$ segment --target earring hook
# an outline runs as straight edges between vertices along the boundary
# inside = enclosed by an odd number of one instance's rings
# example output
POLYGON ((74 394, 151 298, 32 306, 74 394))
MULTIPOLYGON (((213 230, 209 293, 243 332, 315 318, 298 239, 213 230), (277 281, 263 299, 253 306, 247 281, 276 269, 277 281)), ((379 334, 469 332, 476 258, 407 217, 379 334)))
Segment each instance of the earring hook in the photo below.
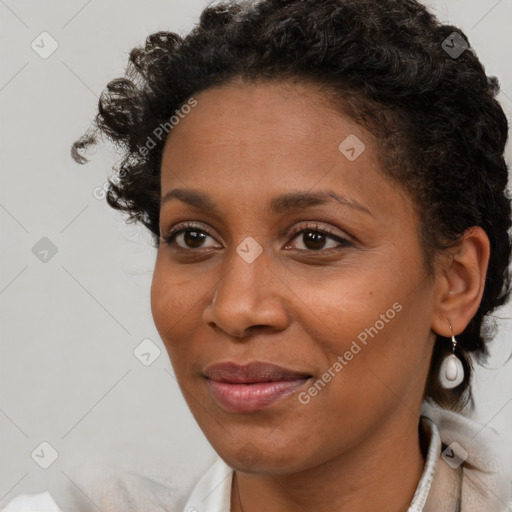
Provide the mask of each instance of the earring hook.
POLYGON ((454 335, 453 329, 450 323, 449 322, 449 327, 452 333, 451 337, 452 345, 452 352, 455 353, 455 349, 457 342, 454 335))

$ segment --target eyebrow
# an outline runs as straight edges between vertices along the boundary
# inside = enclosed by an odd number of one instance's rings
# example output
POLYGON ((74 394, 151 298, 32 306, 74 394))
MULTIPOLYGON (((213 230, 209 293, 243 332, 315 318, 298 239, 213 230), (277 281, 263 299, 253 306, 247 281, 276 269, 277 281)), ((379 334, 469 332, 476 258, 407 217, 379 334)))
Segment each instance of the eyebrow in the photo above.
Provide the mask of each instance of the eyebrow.
MULTIPOLYGON (((370 210, 355 200, 337 194, 331 190, 324 190, 313 193, 309 192, 294 192, 288 193, 272 198, 269 204, 270 211, 276 214, 281 214, 291 210, 298 210, 319 205, 325 204, 334 200, 340 204, 373 216, 370 210)), ((214 202, 207 194, 191 189, 173 189, 165 194, 161 199, 160 204, 161 207, 168 202, 175 199, 201 210, 220 215, 220 211, 218 207, 214 202)))

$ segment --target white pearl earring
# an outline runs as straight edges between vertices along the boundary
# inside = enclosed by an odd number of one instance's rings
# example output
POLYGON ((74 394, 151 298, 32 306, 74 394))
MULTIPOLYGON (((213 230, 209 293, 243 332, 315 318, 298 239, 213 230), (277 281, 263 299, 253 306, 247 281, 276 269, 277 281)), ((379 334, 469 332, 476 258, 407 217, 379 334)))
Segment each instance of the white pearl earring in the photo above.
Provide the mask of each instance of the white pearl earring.
POLYGON ((457 342, 453 334, 451 335, 452 344, 452 354, 446 356, 441 365, 440 370, 440 381, 443 387, 447 389, 451 389, 459 385, 464 379, 464 368, 459 358, 455 354, 455 349, 457 342))

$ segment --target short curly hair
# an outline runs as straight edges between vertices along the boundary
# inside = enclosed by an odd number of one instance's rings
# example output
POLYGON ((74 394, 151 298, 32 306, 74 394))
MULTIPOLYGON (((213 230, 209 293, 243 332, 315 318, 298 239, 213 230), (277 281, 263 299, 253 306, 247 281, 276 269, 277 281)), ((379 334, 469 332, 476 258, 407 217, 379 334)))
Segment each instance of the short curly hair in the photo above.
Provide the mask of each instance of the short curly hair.
POLYGON ((458 338, 457 353, 463 363, 466 379, 457 387, 448 391, 438 384, 438 374, 443 357, 452 350, 450 340, 438 334, 423 397, 449 409, 460 410, 472 401, 470 382, 473 355, 480 363, 486 359, 494 329, 488 323, 490 313, 508 300, 510 293, 510 253, 511 204, 507 189, 508 171, 504 156, 509 127, 503 110, 495 97, 500 90, 497 78, 488 76, 463 32, 455 26, 441 24, 433 14, 415 0, 244 0, 222 2, 205 8, 197 25, 184 37, 172 32, 157 32, 148 37, 144 46, 131 50, 125 76, 109 82, 99 101, 99 111, 91 127, 72 147, 72 157, 81 164, 88 160, 80 153, 104 135, 124 152, 121 162, 114 168, 119 174, 109 182, 107 200, 110 206, 128 214, 128 222, 140 222, 151 231, 156 248, 160 243, 159 223, 161 158, 167 134, 156 138, 155 127, 169 126, 169 121, 196 93, 241 79, 249 83, 268 81, 299 81, 316 84, 340 111, 365 127, 376 137, 382 171, 402 186, 414 201, 421 220, 419 228, 427 266, 430 272, 436 255, 460 242, 466 229, 480 225, 489 237, 491 250, 483 297, 475 315, 458 338), (448 52, 456 40, 460 51, 456 54, 448 52), (151 137, 152 150, 146 150, 151 137))

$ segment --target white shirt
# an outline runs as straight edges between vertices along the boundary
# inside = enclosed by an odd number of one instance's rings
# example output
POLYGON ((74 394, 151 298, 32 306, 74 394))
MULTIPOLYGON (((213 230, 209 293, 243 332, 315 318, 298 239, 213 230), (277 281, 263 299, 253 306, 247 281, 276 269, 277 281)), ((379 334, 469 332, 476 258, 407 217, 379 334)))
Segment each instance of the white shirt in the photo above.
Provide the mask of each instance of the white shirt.
MULTIPOLYGON (((408 512, 512 512, 512 467, 503 468, 498 456, 499 439, 495 431, 461 414, 446 410, 425 401, 421 411, 421 425, 428 441, 428 448, 425 465, 408 512)), ((59 500, 67 506, 64 512, 97 512, 98 506, 105 512, 125 512, 129 511, 152 512, 230 512, 230 504, 233 470, 219 457, 196 484, 184 506, 177 508, 185 499, 176 499, 176 491, 142 475, 120 474, 113 479, 101 480, 98 484, 103 489, 98 489, 98 495, 103 495, 87 501, 78 495, 59 500)), ((43 493, 18 495, 1 512, 63 512, 48 491, 43 493)))

